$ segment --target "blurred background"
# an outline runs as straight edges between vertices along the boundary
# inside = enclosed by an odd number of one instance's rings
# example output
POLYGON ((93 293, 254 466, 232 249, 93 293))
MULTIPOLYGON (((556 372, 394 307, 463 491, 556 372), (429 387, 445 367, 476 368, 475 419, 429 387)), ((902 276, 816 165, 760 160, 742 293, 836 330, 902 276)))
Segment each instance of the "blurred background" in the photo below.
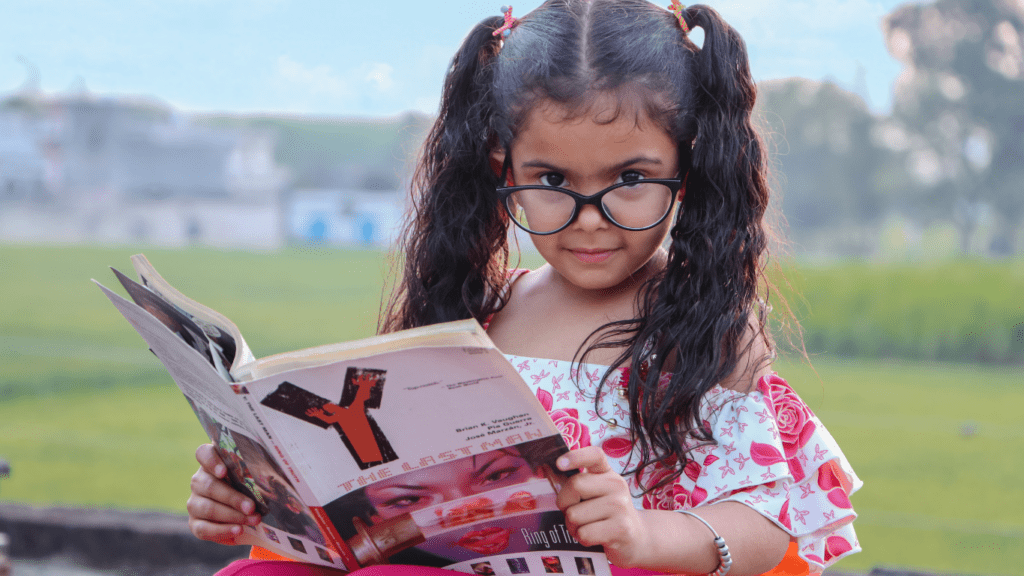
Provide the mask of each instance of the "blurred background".
MULTIPOLYGON (((182 512, 202 430, 166 373, 88 278, 110 284, 109 265, 128 271, 130 254, 141 252, 181 291, 234 319, 258 356, 373 334, 416 151, 435 115, 445 67, 467 30, 500 6, 477 0, 409 4, 256 0, 133 2, 11 0, 0 23, 0 458, 10 461, 10 478, 0 477, 0 502, 182 512)), ((1024 419, 1024 127, 1024 3, 1019 0, 944 0, 904 3, 893 0, 732 0, 712 4, 746 39, 759 89, 757 117, 772 152, 775 208, 783 238, 773 246, 774 307, 780 339, 793 341, 775 368, 794 384, 842 445, 867 486, 854 497, 863 552, 842 562, 836 569, 860 573, 883 565, 972 574, 1024 574, 1024 486, 1024 419)), ((520 239, 524 265, 540 265, 526 238, 520 239)), ((519 16, 540 4, 532 0, 513 6, 519 16)))

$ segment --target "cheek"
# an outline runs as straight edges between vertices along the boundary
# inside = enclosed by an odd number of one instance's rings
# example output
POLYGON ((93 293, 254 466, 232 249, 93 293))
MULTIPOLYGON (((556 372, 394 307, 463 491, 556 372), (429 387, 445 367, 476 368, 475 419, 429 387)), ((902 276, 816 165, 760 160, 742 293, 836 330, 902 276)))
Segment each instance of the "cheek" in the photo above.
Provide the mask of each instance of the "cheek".
POLYGON ((526 234, 538 253, 547 260, 557 249, 557 241, 553 238, 559 235, 557 234, 550 236, 538 236, 530 234, 526 234))

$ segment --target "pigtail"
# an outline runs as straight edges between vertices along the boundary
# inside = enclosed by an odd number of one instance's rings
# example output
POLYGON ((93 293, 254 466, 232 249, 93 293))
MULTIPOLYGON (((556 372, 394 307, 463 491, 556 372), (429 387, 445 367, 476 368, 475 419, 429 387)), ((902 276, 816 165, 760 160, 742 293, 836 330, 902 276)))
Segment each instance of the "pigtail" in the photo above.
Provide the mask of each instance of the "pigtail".
MULTIPOLYGON (((762 257, 766 254, 767 236, 762 223, 769 195, 763 146, 750 120, 756 94, 743 39, 711 8, 698 4, 684 11, 687 25, 704 29, 705 37, 701 50, 687 42, 693 52, 690 72, 696 87, 690 116, 696 124, 686 130, 694 139, 680 141, 680 163, 687 171, 685 196, 673 228, 667 266, 641 293, 643 315, 635 325, 636 335, 627 353, 631 362, 630 403, 632 421, 642 423, 642 432, 634 430, 633 441, 640 446, 639 472, 654 464, 674 462, 675 474, 659 475, 655 486, 642 486, 649 491, 677 478, 695 446, 713 442, 712 433, 700 416, 701 399, 735 370, 748 368, 737 363, 754 341, 751 332, 753 309, 763 277, 762 257), (674 363, 670 385, 659 385, 659 375, 669 358, 674 363)), ((757 312, 756 331, 764 338, 764 312, 757 312)))
POLYGON ((492 34, 503 22, 502 17, 487 18, 472 29, 453 59, 444 83, 440 112, 424 144, 413 180, 413 209, 402 235, 405 258, 402 275, 379 325, 380 333, 472 317, 482 322, 504 304, 501 293, 508 264, 507 220, 500 207, 495 190, 498 177, 491 168, 489 154, 497 139, 493 126, 494 98, 492 93, 493 61, 499 49, 499 39, 492 34))

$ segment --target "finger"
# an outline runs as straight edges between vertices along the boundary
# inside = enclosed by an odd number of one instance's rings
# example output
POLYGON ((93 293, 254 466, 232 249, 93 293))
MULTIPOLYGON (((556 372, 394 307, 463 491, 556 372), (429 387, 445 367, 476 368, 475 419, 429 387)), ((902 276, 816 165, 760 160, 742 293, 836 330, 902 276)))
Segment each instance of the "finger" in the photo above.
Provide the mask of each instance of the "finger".
POLYGON ((199 519, 194 519, 190 518, 189 523, 190 529, 197 538, 227 545, 233 545, 237 543, 236 540, 242 533, 242 526, 235 524, 224 524, 214 523, 199 519))
POLYGON ((260 521, 260 516, 255 514, 246 514, 217 501, 193 494, 186 503, 186 509, 192 519, 208 521, 213 523, 235 525, 257 525, 260 521))
POLYGON ((598 474, 588 473, 573 475, 566 484, 572 488, 581 500, 587 500, 609 496, 619 501, 632 505, 632 497, 627 484, 621 476, 613 473, 598 474))
POLYGON ((584 524, 575 525, 575 534, 571 533, 576 540, 582 545, 587 547, 596 545, 607 546, 616 541, 620 537, 621 527, 616 523, 607 519, 603 519, 598 521, 584 524))
POLYGON ((576 469, 585 469, 588 473, 601 474, 612 470, 607 457, 599 447, 593 446, 570 451, 559 458, 556 463, 560 470, 565 471, 576 469))
POLYGON ((213 444, 203 444, 196 449, 196 459, 204 469, 218 478, 222 478, 226 477, 227 469, 222 460, 217 453, 213 444))
POLYGON ((211 475, 207 470, 201 468, 192 476, 190 487, 193 494, 205 498, 221 503, 247 515, 255 512, 255 503, 248 497, 232 487, 224 481, 211 475))
POLYGON ((583 526, 605 520, 611 517, 613 510, 603 504, 599 498, 592 500, 585 500, 569 507, 564 512, 567 524, 570 529, 578 529, 583 526))
POLYGON ((579 503, 582 499, 578 491, 573 485, 572 483, 565 483, 562 487, 556 494, 556 504, 557 508, 564 511, 571 506, 579 503))

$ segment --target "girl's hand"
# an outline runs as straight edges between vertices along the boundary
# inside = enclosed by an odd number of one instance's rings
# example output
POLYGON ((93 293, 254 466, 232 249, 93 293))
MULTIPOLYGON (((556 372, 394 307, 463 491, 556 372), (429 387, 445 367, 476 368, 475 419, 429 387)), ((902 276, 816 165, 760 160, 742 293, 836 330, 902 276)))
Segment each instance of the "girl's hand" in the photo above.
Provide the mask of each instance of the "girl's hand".
POLYGON ((233 488, 223 480, 227 475, 227 468, 216 452, 212 444, 203 444, 196 450, 196 458, 201 466, 191 479, 191 494, 186 505, 189 516, 188 524, 193 534, 198 538, 228 545, 238 544, 236 540, 242 533, 242 525, 258 525, 261 520, 259 515, 254 514, 255 504, 252 500, 233 488))
POLYGON ((569 478, 557 495, 556 504, 565 514, 569 533, 584 546, 602 545, 610 562, 622 568, 634 567, 644 563, 643 552, 648 549, 652 541, 648 528, 638 510, 633 506, 631 493, 625 480, 611 468, 606 456, 600 448, 594 446, 571 451, 558 459, 557 466, 564 471, 577 469, 581 472, 569 478))

